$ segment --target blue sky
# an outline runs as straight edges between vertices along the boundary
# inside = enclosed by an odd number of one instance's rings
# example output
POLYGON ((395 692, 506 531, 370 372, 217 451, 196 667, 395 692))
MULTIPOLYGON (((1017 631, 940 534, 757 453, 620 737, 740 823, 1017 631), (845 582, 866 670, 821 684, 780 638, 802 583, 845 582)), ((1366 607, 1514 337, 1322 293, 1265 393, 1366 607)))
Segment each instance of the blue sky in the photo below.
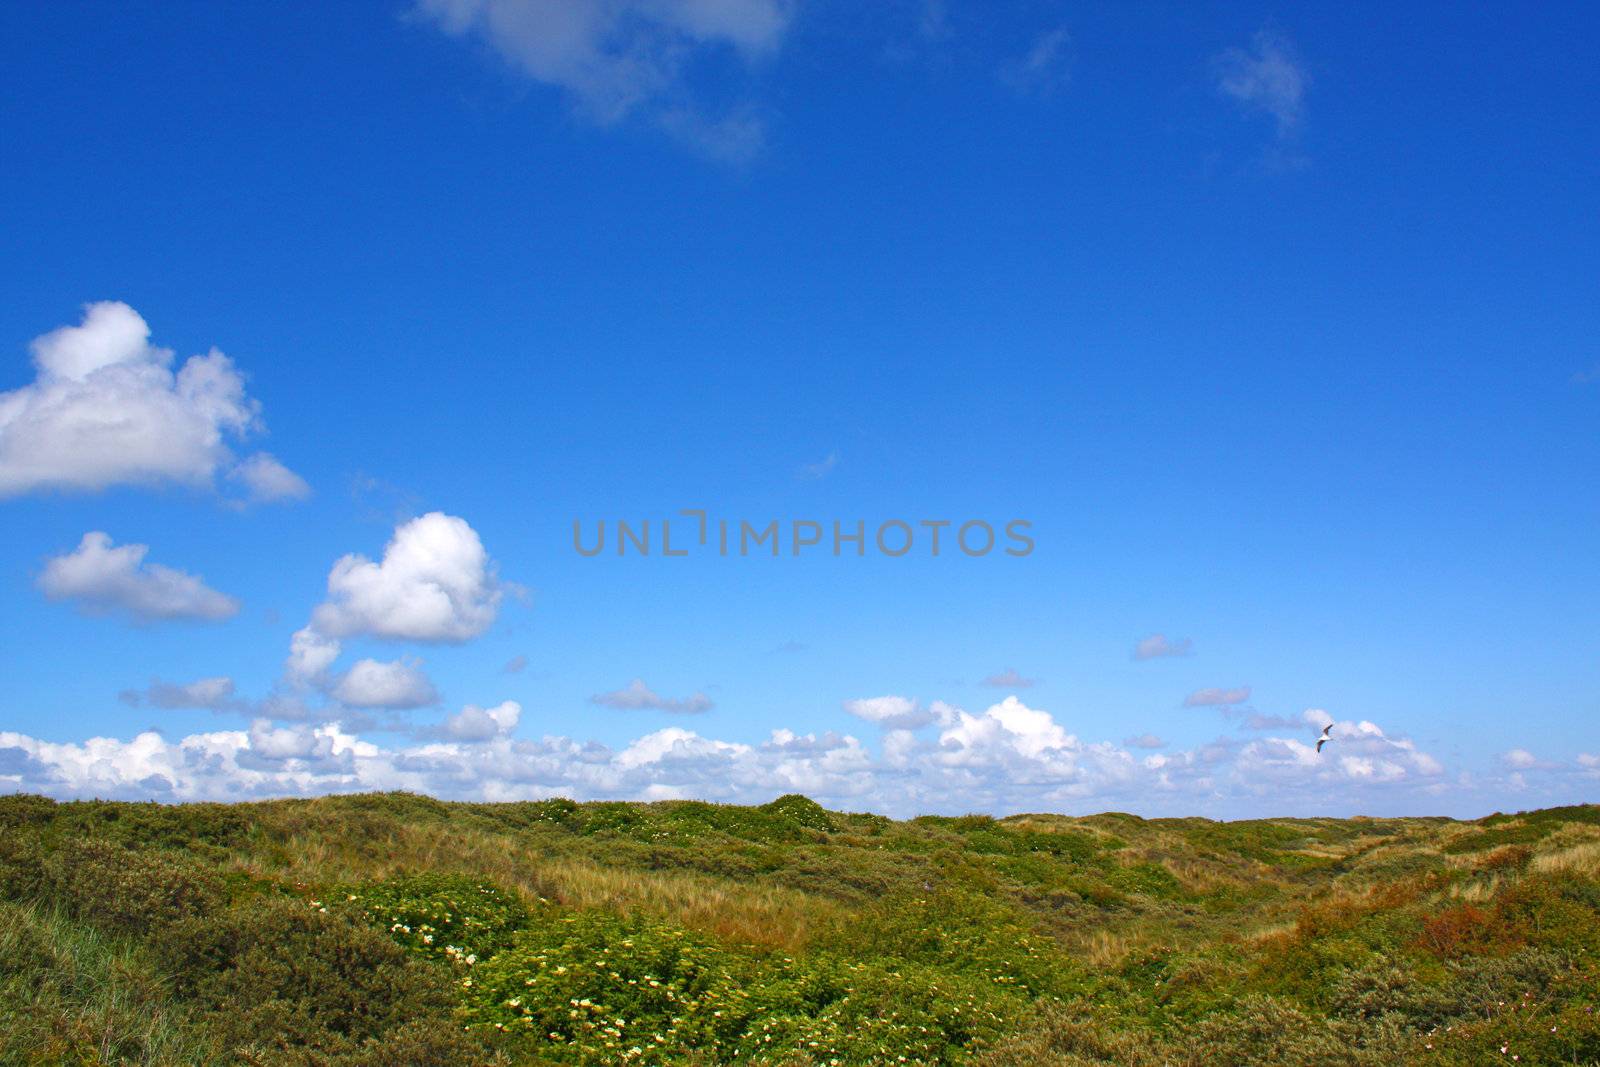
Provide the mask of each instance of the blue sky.
POLYGON ((843 807, 892 812, 1132 809, 1146 814, 1473 814, 1591 798, 1600 783, 1600 425, 1599 16, 1582 5, 1505 9, 1154 5, 793 0, 433 0, 417 5, 14 5, 0 15, 0 530, 0 785, 67 796, 236 797, 404 787, 445 795, 764 798, 794 789, 843 807), (1030 555, 834 555, 580 557, 571 525, 666 519, 687 508, 752 522, 1029 521, 1030 555), (338 657, 287 662, 299 632, 338 657), (1184 655, 1135 656, 1158 633, 1184 655), (1331 750, 1310 749, 1323 720, 1339 723, 1331 750))

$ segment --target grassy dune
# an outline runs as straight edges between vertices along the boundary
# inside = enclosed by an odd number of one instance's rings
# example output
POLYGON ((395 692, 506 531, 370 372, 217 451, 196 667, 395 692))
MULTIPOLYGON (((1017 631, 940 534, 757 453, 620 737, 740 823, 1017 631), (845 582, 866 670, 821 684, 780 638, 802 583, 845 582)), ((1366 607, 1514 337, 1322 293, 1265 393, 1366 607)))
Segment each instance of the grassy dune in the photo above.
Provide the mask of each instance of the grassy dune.
POLYGON ((1143 820, 1129 815, 923 818, 906 822, 827 811, 798 796, 753 809, 687 802, 454 804, 394 793, 234 805, 59 804, 29 795, 0 798, 0 1063, 281 1064, 653 1063, 874 1064, 1365 1064, 1600 1063, 1600 806, 1573 807, 1461 822, 1442 819, 1143 820))

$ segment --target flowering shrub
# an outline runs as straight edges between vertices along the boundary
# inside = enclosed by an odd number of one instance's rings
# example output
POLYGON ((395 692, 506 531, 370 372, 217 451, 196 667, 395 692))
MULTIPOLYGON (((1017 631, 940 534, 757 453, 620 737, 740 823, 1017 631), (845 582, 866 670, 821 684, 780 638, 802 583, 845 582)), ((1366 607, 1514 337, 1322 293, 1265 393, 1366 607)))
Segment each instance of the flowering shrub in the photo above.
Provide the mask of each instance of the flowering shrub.
POLYGON ((333 889, 324 895, 341 907, 357 910, 365 921, 386 931, 397 944, 419 955, 470 966, 494 954, 528 918, 528 912, 518 896, 491 883, 457 876, 426 874, 333 889))
POLYGON ((1028 1000, 1004 984, 956 975, 922 965, 856 960, 828 953, 796 957, 758 954, 722 945, 666 923, 597 913, 565 913, 553 909, 536 917, 511 946, 460 979, 471 1025, 518 1035, 545 1056, 562 1062, 672 1064, 694 1054, 720 1062, 778 1062, 798 1056, 820 1063, 951 1062, 996 1036, 1007 1022, 1025 1014, 1028 1000))

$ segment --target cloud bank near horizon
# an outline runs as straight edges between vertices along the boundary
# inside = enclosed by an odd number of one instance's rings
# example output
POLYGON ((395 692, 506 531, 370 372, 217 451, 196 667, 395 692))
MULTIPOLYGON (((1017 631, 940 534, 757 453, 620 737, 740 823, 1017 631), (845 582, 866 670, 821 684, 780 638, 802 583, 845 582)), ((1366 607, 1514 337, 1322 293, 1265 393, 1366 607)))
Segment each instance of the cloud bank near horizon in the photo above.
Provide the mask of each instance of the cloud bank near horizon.
POLYGON ((1528 797, 1530 807, 1600 783, 1600 757, 1578 753, 1572 761, 1530 761, 1519 751, 1504 761, 1513 776, 1493 781, 1448 771, 1437 758, 1367 720, 1336 723, 1339 745, 1319 757, 1309 737, 1225 738, 1184 751, 1153 751, 1150 737, 1119 744, 1081 740, 1051 714, 1010 696, 978 713, 941 704, 947 718, 931 731, 889 726, 876 752, 852 735, 774 730, 758 744, 723 740, 675 726, 650 731, 617 748, 564 736, 513 738, 523 708, 512 701, 487 709, 471 705, 397 743, 382 744, 333 723, 277 725, 259 718, 245 728, 195 733, 173 740, 152 729, 131 737, 55 743, 14 732, 0 732, 0 782, 10 789, 67 798, 227 800, 400 789, 453 799, 512 801, 560 795, 581 799, 654 800, 688 798, 756 804, 784 792, 800 792, 836 807, 906 816, 933 813, 1133 810, 1144 815, 1205 813, 1217 816, 1326 813, 1332 797, 1348 812, 1432 812, 1474 804, 1490 787, 1528 797))

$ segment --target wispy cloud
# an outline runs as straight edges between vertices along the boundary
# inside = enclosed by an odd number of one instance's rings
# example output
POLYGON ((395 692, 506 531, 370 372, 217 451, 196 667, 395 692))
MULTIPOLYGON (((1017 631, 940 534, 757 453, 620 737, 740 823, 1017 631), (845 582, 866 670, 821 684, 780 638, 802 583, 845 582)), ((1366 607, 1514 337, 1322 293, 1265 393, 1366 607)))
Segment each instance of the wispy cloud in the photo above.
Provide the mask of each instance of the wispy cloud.
POLYGON ((1270 28, 1256 33, 1249 48, 1230 48, 1216 58, 1217 89, 1247 109, 1264 113, 1273 118, 1280 141, 1292 136, 1303 123, 1305 111, 1304 98, 1310 79, 1292 44, 1284 34, 1270 28))
POLYGON ((1193 642, 1188 637, 1170 641, 1164 634, 1157 633, 1140 640, 1136 645, 1133 652, 1133 658, 1141 661, 1157 658, 1189 656, 1193 650, 1193 642))
POLYGON ((247 703, 235 698, 235 684, 232 678, 222 676, 200 679, 184 685, 155 680, 144 690, 125 690, 119 694, 119 700, 131 706, 147 704, 165 710, 197 709, 216 711, 241 711, 248 707, 247 703))
POLYGON ((799 467, 797 473, 802 479, 817 480, 824 478, 838 466, 840 459, 838 452, 834 451, 818 462, 805 464, 799 467))
POLYGON ((656 693, 641 679, 635 678, 626 686, 618 690, 592 695, 590 700, 593 704, 620 710, 656 710, 678 714, 694 714, 710 710, 714 705, 710 698, 698 691, 685 698, 669 698, 656 693))
POLYGON ((1025 677, 1013 668, 1008 668, 1003 671, 992 674, 984 678, 980 684, 988 687, 1017 689, 1024 688, 1030 688, 1036 685, 1038 680, 1033 678, 1025 677))
POLYGON ((1026 95, 1050 95, 1064 87, 1070 79, 1072 60, 1072 38, 1065 27, 1058 27, 1039 34, 1033 41, 1026 53, 1001 65, 999 72, 1000 80, 1014 91, 1026 95))
POLYGON ((1183 705, 1187 707, 1208 706, 1212 707, 1233 706, 1241 704, 1249 700, 1251 693, 1250 686, 1227 688, 1205 688, 1193 691, 1184 698, 1183 705))
POLYGON ((643 116, 676 139, 714 157, 740 163, 760 151, 765 138, 765 125, 752 104, 744 104, 716 115, 696 99, 684 74, 693 65, 732 61, 747 69, 777 51, 791 22, 792 4, 786 0, 700 0, 664 3, 659 0, 419 0, 416 11, 448 35, 482 40, 522 75, 560 90, 580 114, 600 124, 612 124, 632 116, 643 116))

